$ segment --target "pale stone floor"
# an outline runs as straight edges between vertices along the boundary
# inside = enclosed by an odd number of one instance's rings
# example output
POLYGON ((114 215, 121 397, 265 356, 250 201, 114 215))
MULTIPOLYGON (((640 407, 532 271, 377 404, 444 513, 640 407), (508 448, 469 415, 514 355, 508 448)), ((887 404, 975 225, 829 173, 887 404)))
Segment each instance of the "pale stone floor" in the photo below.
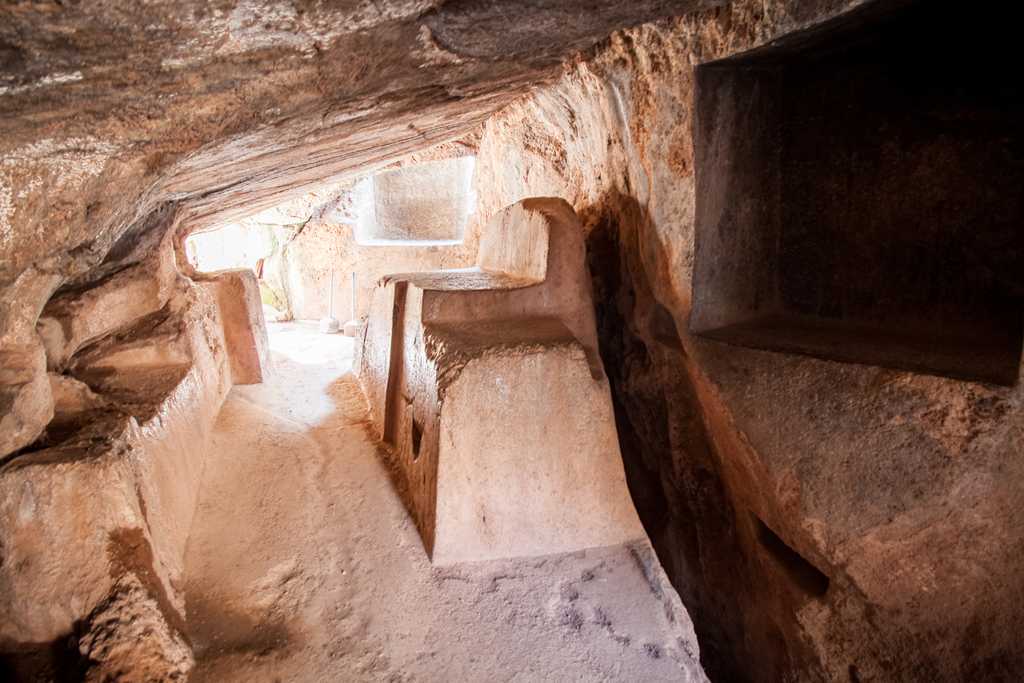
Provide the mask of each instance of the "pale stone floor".
POLYGON ((188 628, 197 654, 196 681, 702 681, 691 623, 646 543, 553 556, 435 568, 429 563, 413 524, 396 495, 364 425, 365 403, 351 371, 352 340, 337 335, 319 335, 313 322, 270 324, 274 375, 262 385, 233 388, 219 417, 187 551, 186 583, 188 628))

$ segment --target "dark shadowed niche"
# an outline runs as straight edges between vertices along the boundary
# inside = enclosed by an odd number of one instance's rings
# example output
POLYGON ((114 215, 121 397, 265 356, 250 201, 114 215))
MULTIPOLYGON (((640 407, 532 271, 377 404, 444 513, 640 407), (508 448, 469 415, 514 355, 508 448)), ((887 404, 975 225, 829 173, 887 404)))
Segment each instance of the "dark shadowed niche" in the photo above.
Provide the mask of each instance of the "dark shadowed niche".
POLYGON ((695 137, 697 185, 697 238, 691 331, 729 343, 1004 384, 1017 382, 1024 323, 1024 85, 1017 72, 1008 4, 984 13, 965 12, 950 2, 880 2, 774 45, 698 68, 695 137))

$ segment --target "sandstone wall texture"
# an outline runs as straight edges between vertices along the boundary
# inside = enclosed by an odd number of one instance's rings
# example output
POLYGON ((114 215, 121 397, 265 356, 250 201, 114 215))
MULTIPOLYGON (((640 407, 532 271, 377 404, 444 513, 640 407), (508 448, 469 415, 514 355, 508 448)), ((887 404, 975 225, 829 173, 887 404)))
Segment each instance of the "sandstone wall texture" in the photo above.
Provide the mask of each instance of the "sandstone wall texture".
POLYGON ((613 386, 617 423, 632 494, 662 562, 693 616, 705 668, 713 680, 906 681, 1016 680, 1024 668, 1024 650, 1013 628, 1024 616, 1024 467, 1024 387, 1006 388, 728 346, 687 334, 694 245, 694 151, 691 139, 694 65, 755 47, 860 5, 856 2, 765 2, 741 0, 723 8, 617 33, 590 58, 576 62, 558 82, 521 99, 486 123, 477 157, 479 212, 486 215, 525 196, 566 197, 585 222, 603 360, 613 386))
POLYGON ((220 321, 231 371, 230 375, 232 384, 257 384, 262 382, 269 371, 271 362, 269 344, 258 282, 254 273, 248 269, 223 271, 204 282, 203 286, 209 288, 218 306, 220 321))

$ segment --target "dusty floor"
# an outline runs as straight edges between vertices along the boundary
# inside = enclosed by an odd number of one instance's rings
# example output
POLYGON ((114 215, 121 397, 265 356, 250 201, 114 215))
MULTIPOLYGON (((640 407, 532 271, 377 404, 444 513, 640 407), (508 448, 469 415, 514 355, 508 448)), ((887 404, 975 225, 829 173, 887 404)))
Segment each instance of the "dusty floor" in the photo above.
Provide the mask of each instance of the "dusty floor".
POLYGON ((316 334, 313 322, 270 325, 275 374, 265 384, 233 388, 219 418, 188 549, 186 577, 188 624, 197 655, 194 681, 381 681, 671 681, 704 680, 696 661, 692 624, 647 546, 603 548, 567 555, 436 568, 429 564, 412 522, 399 501, 362 423, 366 407, 351 370, 352 340, 316 334))

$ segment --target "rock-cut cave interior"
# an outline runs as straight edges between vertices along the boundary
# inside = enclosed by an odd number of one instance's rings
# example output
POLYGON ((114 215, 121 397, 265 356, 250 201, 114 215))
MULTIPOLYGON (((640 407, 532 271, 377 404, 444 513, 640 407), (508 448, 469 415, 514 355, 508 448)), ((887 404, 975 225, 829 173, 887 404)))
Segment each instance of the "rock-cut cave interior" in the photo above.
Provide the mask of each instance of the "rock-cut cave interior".
POLYGON ((987 683, 1024 681, 1024 384, 1024 85, 1014 4, 907 0, 9 0, 0 4, 0 681, 187 681, 987 683))

